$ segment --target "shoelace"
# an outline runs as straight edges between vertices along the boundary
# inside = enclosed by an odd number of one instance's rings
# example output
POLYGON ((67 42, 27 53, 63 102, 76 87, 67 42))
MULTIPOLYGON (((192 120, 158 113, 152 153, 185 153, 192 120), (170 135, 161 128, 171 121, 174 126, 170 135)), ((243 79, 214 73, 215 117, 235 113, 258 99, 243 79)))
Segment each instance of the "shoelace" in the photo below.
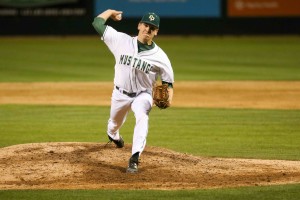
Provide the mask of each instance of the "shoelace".
POLYGON ((114 141, 110 140, 105 144, 104 148, 105 147, 106 147, 112 143, 114 141))

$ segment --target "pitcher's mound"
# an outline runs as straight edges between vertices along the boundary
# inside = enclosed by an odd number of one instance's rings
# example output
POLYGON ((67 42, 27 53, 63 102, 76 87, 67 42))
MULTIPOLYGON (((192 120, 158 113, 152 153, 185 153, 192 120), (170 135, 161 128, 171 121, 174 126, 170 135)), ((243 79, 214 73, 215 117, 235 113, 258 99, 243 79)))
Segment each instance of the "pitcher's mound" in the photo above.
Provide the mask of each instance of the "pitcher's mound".
POLYGON ((0 149, 0 171, 1 175, 0 184, 0 189, 157 189, 161 190, 168 189, 190 189, 262 185, 293 183, 300 183, 300 161, 266 160, 242 159, 234 159, 199 157, 176 152, 166 149, 154 147, 146 147, 141 157, 138 174, 127 174, 126 169, 131 152, 131 146, 127 145, 121 149, 115 148, 113 144, 109 145, 93 143, 37 143, 11 146, 0 149))

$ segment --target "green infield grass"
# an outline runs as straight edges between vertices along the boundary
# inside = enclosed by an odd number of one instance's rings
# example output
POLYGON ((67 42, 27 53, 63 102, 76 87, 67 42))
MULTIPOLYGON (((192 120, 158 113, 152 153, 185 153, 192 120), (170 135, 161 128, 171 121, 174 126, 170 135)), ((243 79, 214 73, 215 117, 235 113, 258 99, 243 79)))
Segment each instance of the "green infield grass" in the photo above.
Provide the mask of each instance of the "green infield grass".
MULTIPOLYGON (((156 108, 150 113, 150 125, 147 145, 165 147, 177 151, 202 156, 274 159, 300 160, 300 150, 299 146, 300 142, 300 112, 291 110, 260 110, 226 109, 177 108, 171 108, 166 111, 162 111, 156 108)), ((67 141, 65 142, 107 142, 106 129, 107 122, 109 115, 109 107, 81 106, 33 106, 11 105, 2 105, 0 108, 0 146, 2 147, 16 144, 26 143, 67 141)), ((132 143, 132 136, 135 120, 131 111, 121 132, 126 142, 132 143)))
MULTIPOLYGON (((172 63, 175 73, 175 79, 177 80, 300 80, 300 37, 191 37, 171 37, 161 36, 157 38, 157 42, 164 50, 168 55, 172 63)), ((111 53, 99 37, 52 37, 26 38, 0 38, 1 47, 0 52, 1 57, 0 62, 0 82, 64 81, 108 81, 113 79, 113 73, 114 59, 111 53)))

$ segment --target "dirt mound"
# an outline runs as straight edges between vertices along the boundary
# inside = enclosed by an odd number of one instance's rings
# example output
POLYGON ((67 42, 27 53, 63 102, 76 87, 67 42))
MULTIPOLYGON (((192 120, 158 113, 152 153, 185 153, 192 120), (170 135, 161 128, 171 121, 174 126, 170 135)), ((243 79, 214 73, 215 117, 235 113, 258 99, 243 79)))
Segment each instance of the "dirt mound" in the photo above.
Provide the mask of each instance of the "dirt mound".
POLYGON ((162 190, 167 189, 191 189, 244 186, 280 184, 291 183, 300 183, 300 161, 268 160, 240 159, 233 159, 198 157, 172 151, 167 149, 154 147, 147 147, 141 157, 141 161, 138 174, 126 174, 126 168, 131 149, 131 145, 126 145, 125 148, 119 149, 115 148, 113 144, 109 145, 93 143, 36 143, 11 146, 0 149, 0 171, 1 175, 0 184, 0 189, 158 189, 162 190))

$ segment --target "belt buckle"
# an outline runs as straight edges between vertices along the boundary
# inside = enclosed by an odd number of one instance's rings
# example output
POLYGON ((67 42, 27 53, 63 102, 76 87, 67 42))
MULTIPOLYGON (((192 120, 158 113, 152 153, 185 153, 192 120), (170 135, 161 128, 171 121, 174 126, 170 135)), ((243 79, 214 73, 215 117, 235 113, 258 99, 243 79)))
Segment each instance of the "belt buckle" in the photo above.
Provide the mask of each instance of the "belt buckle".
POLYGON ((132 98, 135 97, 136 97, 136 93, 128 93, 128 96, 132 98))

